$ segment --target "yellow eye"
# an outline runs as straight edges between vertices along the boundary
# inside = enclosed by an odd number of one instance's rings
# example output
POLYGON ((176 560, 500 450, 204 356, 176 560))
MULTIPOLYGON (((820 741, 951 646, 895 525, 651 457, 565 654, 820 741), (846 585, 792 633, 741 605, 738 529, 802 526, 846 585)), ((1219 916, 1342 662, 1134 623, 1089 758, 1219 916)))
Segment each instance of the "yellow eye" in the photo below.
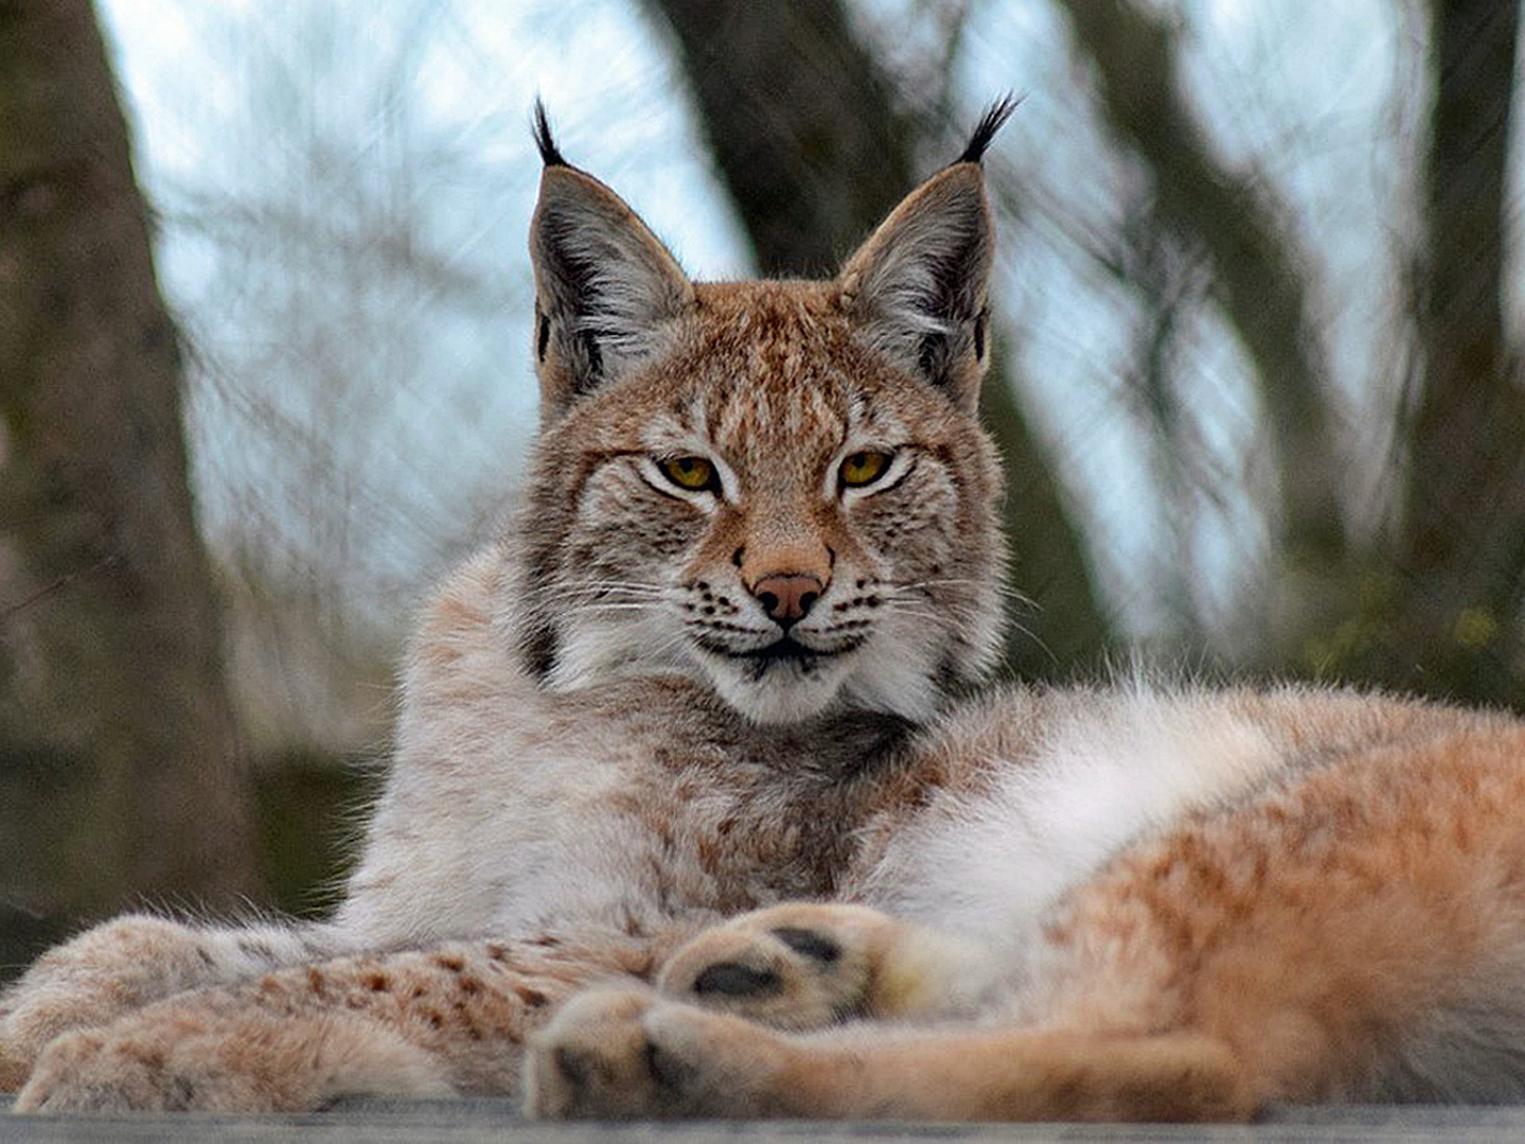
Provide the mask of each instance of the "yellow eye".
POLYGON ((674 484, 683 489, 691 491, 702 491, 715 485, 715 473, 713 464, 704 458, 688 456, 672 459, 661 462, 661 468, 665 476, 674 484))
POLYGON ((891 459, 891 454, 879 452, 859 452, 850 455, 844 459, 839 470, 842 484, 847 487, 861 487, 871 484, 880 478, 887 469, 891 459))

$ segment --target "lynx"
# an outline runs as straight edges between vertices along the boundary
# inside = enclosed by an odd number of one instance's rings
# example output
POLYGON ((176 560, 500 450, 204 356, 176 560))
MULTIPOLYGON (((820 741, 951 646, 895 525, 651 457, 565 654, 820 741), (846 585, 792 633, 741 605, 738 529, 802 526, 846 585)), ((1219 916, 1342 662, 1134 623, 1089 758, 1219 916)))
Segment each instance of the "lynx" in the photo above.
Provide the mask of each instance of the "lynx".
POLYGON ((830 281, 694 282, 615 193, 563 159, 540 112, 536 134, 545 166, 531 236, 537 304, 531 345, 543 396, 540 442, 515 522, 450 577, 427 608, 410 652, 392 771, 342 908, 324 925, 198 926, 138 915, 108 923, 43 956, 0 1004, 0 1062, 24 1112, 132 1108, 309 1109, 349 1094, 522 1093, 533 1116, 1244 1119, 1274 1101, 1521 1099, 1525 1082, 1525 726, 1509 717, 1334 690, 1121 686, 1066 690, 986 682, 1000 646, 1004 556, 997 515, 1001 474, 975 408, 991 348, 987 295, 994 240, 980 162, 1010 105, 988 113, 960 158, 913 191, 830 281))

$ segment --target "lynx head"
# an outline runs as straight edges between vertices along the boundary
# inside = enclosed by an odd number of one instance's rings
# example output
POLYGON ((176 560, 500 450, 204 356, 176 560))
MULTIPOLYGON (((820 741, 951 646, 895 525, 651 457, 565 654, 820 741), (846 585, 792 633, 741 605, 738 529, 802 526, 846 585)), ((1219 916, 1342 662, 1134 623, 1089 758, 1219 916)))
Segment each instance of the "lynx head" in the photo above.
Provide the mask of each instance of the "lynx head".
POLYGON ((536 131, 545 165, 530 241, 536 288, 534 350, 542 396, 542 431, 519 527, 522 578, 513 601, 518 637, 529 664, 554 688, 577 688, 617 675, 677 672, 702 680, 737 711, 759 723, 791 722, 834 711, 882 711, 919 721, 934 713, 944 692, 986 674, 996 658, 1001 632, 999 584, 1004 559, 997 511, 1001 482, 993 447, 977 422, 978 391, 990 351, 986 294, 994 240, 979 158, 1011 108, 1003 103, 986 115, 964 155, 911 193, 830 281, 693 282, 632 210, 606 186, 562 159, 539 112, 536 131))

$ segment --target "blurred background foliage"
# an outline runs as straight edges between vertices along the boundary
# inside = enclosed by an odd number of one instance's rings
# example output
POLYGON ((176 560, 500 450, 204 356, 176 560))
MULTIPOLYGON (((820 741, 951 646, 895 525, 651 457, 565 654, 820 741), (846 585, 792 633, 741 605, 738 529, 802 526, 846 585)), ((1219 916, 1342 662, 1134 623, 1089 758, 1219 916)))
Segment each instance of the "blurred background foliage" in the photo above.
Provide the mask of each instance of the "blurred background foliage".
POLYGON ((79 922, 140 902, 187 908, 320 910, 329 899, 387 741, 394 673, 415 599, 498 518, 535 428, 525 231, 538 175, 526 114, 536 91, 548 100, 567 154, 617 187, 700 277, 825 273, 909 188, 956 153, 984 103, 1010 89, 1026 99, 986 162, 1003 238, 993 301, 1000 347, 984 413, 1007 458, 1015 586, 1009 669, 1032 680, 1084 678, 1142 659, 1208 675, 1315 678, 1525 709, 1525 397, 1521 382, 1519 4, 1513 0, 1348 0, 1332 6, 1256 0, 652 0, 501 4, 477 0, 100 0, 0 0, 0 974, 79 922))

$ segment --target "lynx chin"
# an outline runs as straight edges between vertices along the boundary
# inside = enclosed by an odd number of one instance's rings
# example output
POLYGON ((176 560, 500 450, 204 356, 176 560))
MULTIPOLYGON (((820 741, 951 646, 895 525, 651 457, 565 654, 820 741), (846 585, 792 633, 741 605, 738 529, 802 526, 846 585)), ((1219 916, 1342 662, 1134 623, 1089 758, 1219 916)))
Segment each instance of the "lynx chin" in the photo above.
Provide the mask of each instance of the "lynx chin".
POLYGON ((888 1117, 918 1119, 1247 1119, 1271 1101, 1525 1100, 1525 725, 1507 716, 1336 690, 1124 686, 1061 690, 988 682, 1001 640, 1000 470, 975 413, 992 341, 987 296, 994 240, 980 162, 1012 104, 990 110, 957 160, 916 188, 828 281, 693 282, 621 198, 563 157, 537 108, 542 183, 530 235, 536 303, 530 346, 541 386, 543 426, 513 523, 449 577, 423 611, 408 657, 392 768, 343 904, 325 924, 213 925, 134 914, 96 927, 44 955, 0 1000, 0 1077, 24 1112, 128 1109, 305 1110, 349 1094, 516 1093, 538 1117, 888 1117))

